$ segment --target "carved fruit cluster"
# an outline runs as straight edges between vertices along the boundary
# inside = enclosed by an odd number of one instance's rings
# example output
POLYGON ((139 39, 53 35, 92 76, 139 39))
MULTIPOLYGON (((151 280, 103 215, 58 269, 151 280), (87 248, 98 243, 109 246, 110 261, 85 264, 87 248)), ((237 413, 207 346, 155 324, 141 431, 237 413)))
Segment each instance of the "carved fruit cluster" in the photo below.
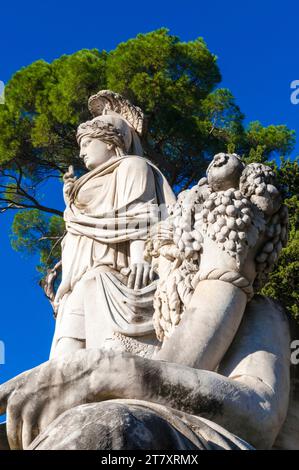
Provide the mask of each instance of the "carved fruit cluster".
POLYGON ((269 195, 272 197, 277 197, 279 193, 278 189, 274 185, 275 179, 275 175, 271 167, 258 163, 250 163, 243 171, 240 180, 240 188, 242 192, 246 197, 250 197, 253 195, 260 196, 269 195))
POLYGON ((195 230, 205 233, 233 257, 238 258, 241 253, 245 257, 249 247, 254 246, 257 241, 259 234, 259 227, 255 226, 256 219, 251 202, 238 190, 232 188, 225 191, 220 191, 212 193, 204 203, 202 210, 195 215, 195 230))
POLYGON ((195 213, 201 210, 203 201, 211 192, 210 188, 207 185, 207 178, 202 178, 199 183, 190 189, 180 193, 178 200, 173 209, 172 214, 173 236, 173 240, 181 253, 188 259, 192 258, 196 259, 199 255, 200 250, 201 250, 202 236, 200 232, 194 229, 195 218, 195 213))
POLYGON ((256 268, 259 273, 269 273, 274 265, 278 259, 279 254, 282 248, 287 245, 288 233, 288 210, 286 206, 282 205, 278 212, 275 213, 270 219, 267 224, 265 233, 266 241, 256 258, 256 268))

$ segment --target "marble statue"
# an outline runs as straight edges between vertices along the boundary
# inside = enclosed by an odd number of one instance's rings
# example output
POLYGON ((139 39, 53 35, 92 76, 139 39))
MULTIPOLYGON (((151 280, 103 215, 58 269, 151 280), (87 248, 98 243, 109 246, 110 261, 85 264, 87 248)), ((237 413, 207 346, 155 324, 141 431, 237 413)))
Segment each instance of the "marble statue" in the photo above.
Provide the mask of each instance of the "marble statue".
POLYGON ((0 386, 0 414, 7 413, 6 443, 0 428, 0 446, 15 449, 133 449, 162 450, 269 449, 273 447, 288 413, 290 385, 290 336, 288 320, 280 304, 253 293, 265 280, 287 239, 288 212, 284 205, 271 168, 255 163, 244 165, 238 155, 221 153, 215 156, 208 168, 207 175, 192 188, 181 193, 176 200, 165 178, 153 164, 141 156, 142 111, 115 93, 104 90, 90 99, 90 108, 95 117, 78 128, 81 155, 89 172, 76 181, 71 168, 65 177, 64 193, 66 204, 65 218, 67 234, 63 241, 62 280, 54 302, 57 313, 57 323, 50 360, 0 386), (157 204, 164 207, 157 218, 157 204))
POLYGON ((158 357, 167 357, 167 351, 176 351, 176 360, 192 366, 207 367, 214 370, 235 335, 243 316, 247 302, 253 297, 254 287, 260 287, 278 257, 280 251, 287 241, 287 230, 288 216, 287 209, 281 202, 281 197, 278 190, 274 185, 274 174, 270 167, 260 164, 251 164, 245 167, 238 156, 234 154, 217 154, 207 169, 207 178, 203 178, 191 189, 180 194, 177 202, 172 208, 172 214, 166 222, 161 222, 153 231, 152 236, 148 243, 147 257, 155 260, 160 279, 155 296, 155 308, 154 321, 157 337, 164 343, 158 357), (200 352, 192 346, 192 351, 185 347, 177 348, 182 340, 184 344, 190 328, 196 328, 202 341, 198 341, 198 349, 202 346, 206 349, 200 352), (220 292, 217 303, 211 310, 211 302, 216 292, 220 292), (193 325, 193 316, 190 312, 193 306, 197 321, 193 325), (214 337, 216 324, 218 333, 217 342, 214 337), (182 326, 179 330, 175 328, 182 319, 182 326), (188 316, 182 315, 188 307, 188 316), (160 230, 165 234, 161 238, 160 230), (208 338, 213 338, 213 342, 209 342, 208 338))
POLYGON ((128 336, 139 338, 135 342, 131 339, 132 347, 143 349, 141 345, 156 342, 152 323, 153 305, 153 296, 156 286, 149 263, 144 260, 143 252, 149 229, 159 217, 163 218, 167 212, 166 206, 174 202, 175 198, 164 176, 151 162, 142 157, 142 148, 140 140, 144 124, 143 112, 116 93, 105 90, 90 98, 89 106, 95 118, 80 125, 77 132, 77 139, 80 146, 80 157, 89 171, 76 181, 71 168, 64 178, 64 197, 66 204, 64 215, 67 233, 62 242, 62 280, 53 303, 57 311, 56 329, 51 352, 51 358, 83 348, 100 347, 122 349, 122 343, 128 343, 128 336))

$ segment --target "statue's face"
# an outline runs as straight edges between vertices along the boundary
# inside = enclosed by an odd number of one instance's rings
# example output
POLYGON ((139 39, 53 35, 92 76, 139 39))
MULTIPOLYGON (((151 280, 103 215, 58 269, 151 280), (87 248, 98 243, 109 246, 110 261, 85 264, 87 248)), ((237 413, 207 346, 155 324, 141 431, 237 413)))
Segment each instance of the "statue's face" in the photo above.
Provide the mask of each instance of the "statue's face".
POLYGON ((243 169, 243 165, 239 159, 233 154, 227 154, 221 153, 217 155, 216 154, 208 169, 208 182, 211 187, 215 190, 224 190, 232 188, 237 188, 239 184, 239 179, 243 169))
POLYGON ((85 136, 87 137, 82 138, 80 145, 80 158, 83 158, 84 163, 88 170, 92 170, 109 160, 113 154, 113 146, 106 143, 98 139, 85 136))

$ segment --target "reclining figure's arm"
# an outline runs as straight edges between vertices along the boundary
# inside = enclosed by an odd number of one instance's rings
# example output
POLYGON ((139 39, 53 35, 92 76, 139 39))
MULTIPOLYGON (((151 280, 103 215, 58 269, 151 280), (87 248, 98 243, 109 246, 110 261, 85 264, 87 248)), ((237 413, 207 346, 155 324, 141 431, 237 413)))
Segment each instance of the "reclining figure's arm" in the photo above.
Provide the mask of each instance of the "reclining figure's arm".
POLYGON ((0 386, 0 414, 7 413, 7 433, 11 449, 27 448, 34 438, 63 412, 81 404, 120 398, 138 399, 161 404, 181 411, 210 419, 259 448, 266 448, 272 445, 286 414, 288 403, 289 381, 289 338, 287 322, 283 313, 273 303, 266 299, 259 298, 250 304, 246 314, 247 319, 242 325, 227 357, 220 368, 227 376, 209 371, 196 369, 173 363, 146 359, 126 353, 120 354, 110 353, 95 349, 81 350, 74 354, 51 360, 19 376, 0 386))

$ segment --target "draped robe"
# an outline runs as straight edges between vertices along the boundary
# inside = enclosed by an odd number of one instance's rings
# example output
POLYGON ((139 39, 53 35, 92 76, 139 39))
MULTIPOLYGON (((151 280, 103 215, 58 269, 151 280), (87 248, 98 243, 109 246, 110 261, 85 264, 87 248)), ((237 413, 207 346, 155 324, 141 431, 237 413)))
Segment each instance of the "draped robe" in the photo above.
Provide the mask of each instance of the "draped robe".
POLYGON ((64 213, 64 217, 67 233, 62 242, 62 281, 57 292, 55 300, 58 310, 55 333, 52 348, 52 352, 60 338, 68 337, 86 341, 86 347, 100 347, 99 334, 105 325, 109 324, 108 336, 115 332, 131 336, 143 336, 153 332, 152 316, 153 312, 153 294, 156 287, 155 282, 139 290, 128 289, 121 271, 130 266, 130 244, 132 240, 146 240, 151 226, 167 216, 167 206, 175 203, 175 197, 167 181, 160 171, 150 161, 138 156, 113 157, 107 162, 84 175, 75 182, 70 195, 70 202, 64 213))

